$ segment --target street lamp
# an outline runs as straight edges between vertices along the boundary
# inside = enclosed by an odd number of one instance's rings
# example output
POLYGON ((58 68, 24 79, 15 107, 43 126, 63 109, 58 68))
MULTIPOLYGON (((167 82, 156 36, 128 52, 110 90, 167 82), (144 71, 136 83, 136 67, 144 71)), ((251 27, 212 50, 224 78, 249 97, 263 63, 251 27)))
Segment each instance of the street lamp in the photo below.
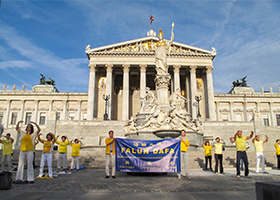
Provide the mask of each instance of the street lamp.
POLYGON ((103 95, 103 99, 105 100, 105 112, 103 116, 103 120, 108 120, 108 116, 107 112, 108 102, 110 98, 110 95, 103 95))
POLYGON ((200 118, 201 116, 200 112, 199 103, 202 99, 202 96, 195 96, 195 100, 196 100, 198 105, 198 109, 197 118, 200 118))

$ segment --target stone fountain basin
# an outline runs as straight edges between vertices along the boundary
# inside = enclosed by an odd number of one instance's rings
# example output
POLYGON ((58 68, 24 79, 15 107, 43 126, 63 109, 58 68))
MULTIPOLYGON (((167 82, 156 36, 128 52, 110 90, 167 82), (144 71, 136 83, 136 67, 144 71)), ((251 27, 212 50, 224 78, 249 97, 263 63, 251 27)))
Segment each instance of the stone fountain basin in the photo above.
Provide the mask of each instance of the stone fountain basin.
POLYGON ((168 138, 176 138, 180 136, 180 132, 182 131, 179 130, 159 130, 155 131, 152 133, 158 137, 165 139, 168 138))

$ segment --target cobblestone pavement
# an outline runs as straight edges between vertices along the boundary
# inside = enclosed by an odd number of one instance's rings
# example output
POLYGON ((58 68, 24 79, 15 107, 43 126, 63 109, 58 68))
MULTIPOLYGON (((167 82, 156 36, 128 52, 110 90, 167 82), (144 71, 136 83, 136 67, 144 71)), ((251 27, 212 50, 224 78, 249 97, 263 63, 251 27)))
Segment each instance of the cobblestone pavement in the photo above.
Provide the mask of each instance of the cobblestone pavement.
MULTIPOLYGON (((105 172, 101 169, 84 169, 86 170, 74 171, 69 175, 60 175, 56 178, 51 180, 45 179, 35 179, 35 184, 13 184, 12 189, 7 191, 0 191, 0 194, 4 194, 5 199, 17 199, 21 194, 21 200, 24 196, 28 199, 42 199, 46 194, 50 200, 56 198, 49 195, 54 195, 63 199, 74 198, 77 194, 76 198, 82 198, 81 195, 98 194, 106 195, 109 195, 116 194, 112 197, 116 197, 119 194, 141 194, 139 198, 144 194, 151 194, 156 193, 164 196, 165 197, 160 199, 170 199, 165 195, 180 194, 188 195, 193 194, 200 195, 209 193, 210 194, 220 194, 235 196, 248 194, 249 199, 255 199, 255 182, 280 181, 280 171, 276 170, 268 170, 269 174, 258 174, 250 171, 251 178, 247 178, 243 176, 240 178, 236 178, 234 169, 226 169, 224 174, 215 174, 209 171, 194 170, 190 172, 191 179, 182 178, 181 180, 178 179, 176 173, 170 173, 166 175, 156 174, 140 174, 128 175, 125 173, 118 173, 116 179, 105 179, 105 172)), ((83 196, 83 199, 93 198, 88 196, 83 196)), ((35 169, 35 175, 38 175, 38 169, 35 169)), ((203 198, 194 198, 197 199, 205 199, 203 198)), ((142 199, 147 197, 142 196, 142 199)))

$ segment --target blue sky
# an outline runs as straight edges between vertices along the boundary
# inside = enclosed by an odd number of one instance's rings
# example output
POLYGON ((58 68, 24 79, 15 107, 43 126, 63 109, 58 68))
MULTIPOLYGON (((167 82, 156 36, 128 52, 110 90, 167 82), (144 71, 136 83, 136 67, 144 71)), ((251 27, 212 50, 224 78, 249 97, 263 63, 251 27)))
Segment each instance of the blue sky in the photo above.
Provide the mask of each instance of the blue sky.
POLYGON ((88 60, 84 50, 89 43, 92 48, 144 37, 149 28, 149 16, 153 15, 155 19, 151 28, 155 30, 162 28, 166 38, 170 38, 171 23, 175 21, 175 41, 209 50, 214 46, 218 53, 213 63, 214 67, 213 76, 215 93, 227 93, 230 89, 233 81, 247 75, 248 85, 252 87, 259 92, 262 85, 266 91, 271 86, 276 93, 280 84, 280 1, 260 0, 180 0, 152 0, 148 1, 142 0, 70 0, 66 1, 58 0, 2 0, 0 11, 0 91, 5 83, 9 91, 15 83, 17 89, 21 89, 21 85, 25 83, 27 91, 39 82, 41 72, 47 79, 51 77, 56 81, 57 88, 62 92, 88 92, 88 60))

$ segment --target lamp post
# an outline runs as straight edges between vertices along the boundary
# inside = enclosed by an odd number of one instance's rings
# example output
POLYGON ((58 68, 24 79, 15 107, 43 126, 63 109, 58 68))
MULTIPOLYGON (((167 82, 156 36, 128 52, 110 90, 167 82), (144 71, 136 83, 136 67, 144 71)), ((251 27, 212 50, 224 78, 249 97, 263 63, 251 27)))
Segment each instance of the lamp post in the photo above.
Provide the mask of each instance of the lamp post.
POLYGON ((200 112, 199 103, 202 99, 202 96, 195 96, 195 100, 196 100, 198 105, 198 109, 197 118, 200 118, 201 116, 200 112))
POLYGON ((103 116, 103 120, 108 120, 108 113, 107 112, 108 102, 110 98, 110 95, 103 95, 103 99, 105 100, 105 112, 103 116))

